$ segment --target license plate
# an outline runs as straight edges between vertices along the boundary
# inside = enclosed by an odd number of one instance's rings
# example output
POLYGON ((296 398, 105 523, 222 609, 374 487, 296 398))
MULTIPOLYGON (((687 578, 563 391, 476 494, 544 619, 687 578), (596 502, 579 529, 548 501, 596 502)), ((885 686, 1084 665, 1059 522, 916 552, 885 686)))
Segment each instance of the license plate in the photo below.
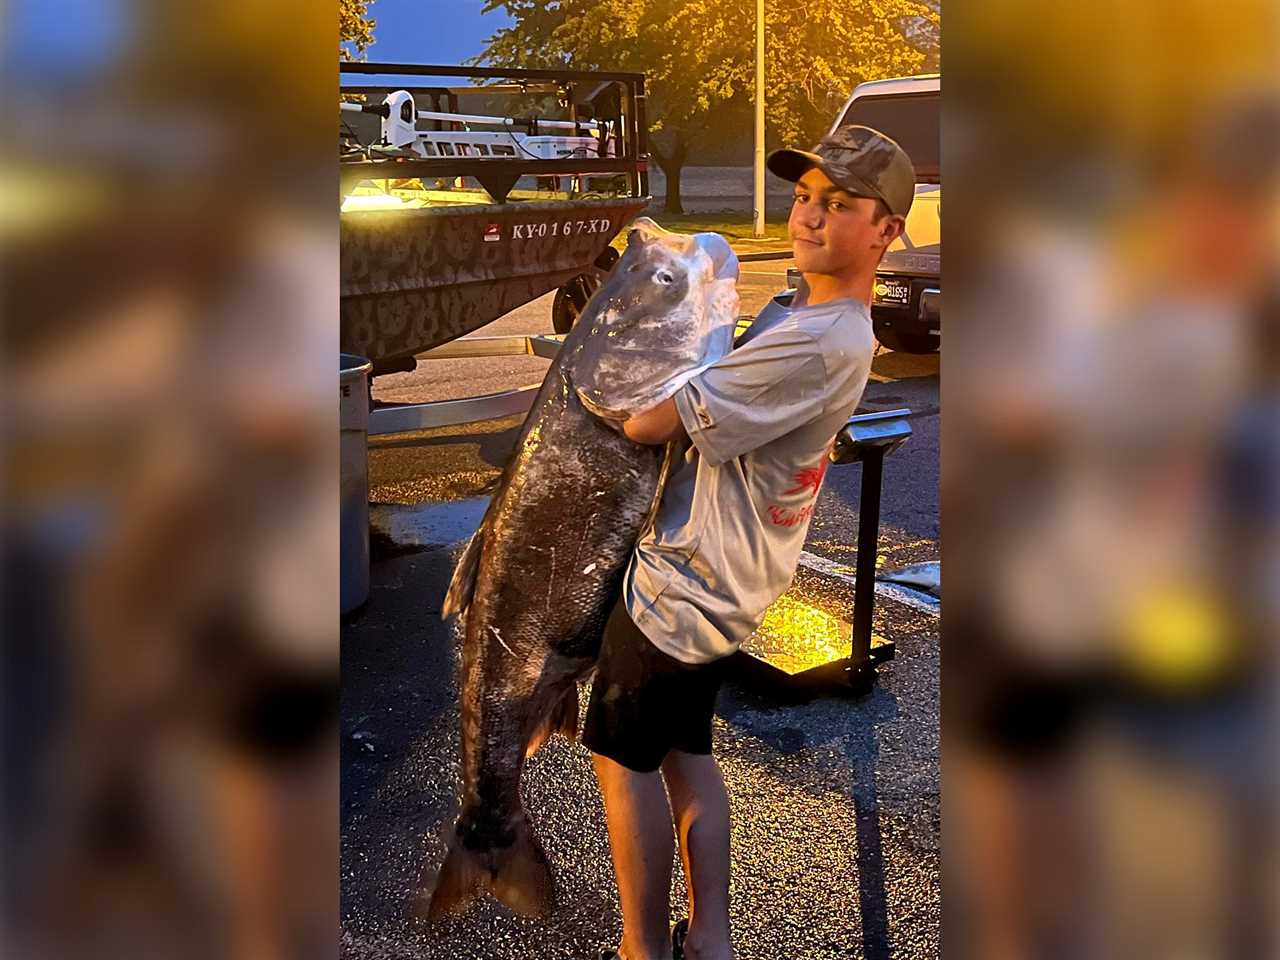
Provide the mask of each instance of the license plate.
POLYGON ((911 289, 909 282, 887 278, 876 278, 873 290, 873 302, 877 304, 901 307, 910 307, 911 289))

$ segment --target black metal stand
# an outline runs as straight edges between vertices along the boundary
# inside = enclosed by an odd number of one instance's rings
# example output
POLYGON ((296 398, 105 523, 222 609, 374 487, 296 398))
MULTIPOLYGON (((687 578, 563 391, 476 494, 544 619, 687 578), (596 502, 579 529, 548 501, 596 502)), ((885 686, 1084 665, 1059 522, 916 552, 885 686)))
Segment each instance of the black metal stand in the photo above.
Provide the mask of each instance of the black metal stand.
POLYGON ((871 447, 862 456, 863 470, 860 487, 860 502, 851 647, 850 657, 819 666, 795 675, 790 681, 802 689, 811 690, 813 696, 829 693, 859 696, 869 693, 874 685, 877 664, 893 657, 895 647, 890 641, 872 646, 872 627, 875 597, 875 578, 883 468, 885 447, 871 447))
POLYGON ((851 658, 849 669, 849 685, 858 692, 868 692, 874 680, 875 666, 871 658, 871 638, 877 551, 884 454, 884 448, 874 448, 864 457, 860 496, 860 507, 851 658))

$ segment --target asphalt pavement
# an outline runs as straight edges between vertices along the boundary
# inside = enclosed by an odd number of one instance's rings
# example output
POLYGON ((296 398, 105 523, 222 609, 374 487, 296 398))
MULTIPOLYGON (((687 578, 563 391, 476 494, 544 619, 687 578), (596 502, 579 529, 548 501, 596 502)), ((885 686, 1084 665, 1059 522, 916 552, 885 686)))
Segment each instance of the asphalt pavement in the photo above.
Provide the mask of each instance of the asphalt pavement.
MULTIPOLYGON (((471 530, 514 442, 520 418, 371 440, 369 459, 375 533, 371 599, 343 627, 342 950, 348 958, 594 958, 598 947, 616 944, 621 927, 601 803, 584 747, 556 736, 531 762, 525 778, 527 807, 550 858, 558 887, 557 908, 546 921, 523 920, 490 900, 434 928, 410 919, 415 893, 439 865, 454 808, 458 776, 457 636, 438 614, 458 544, 471 530)), ((874 632, 896 643, 896 659, 881 667, 875 691, 860 700, 828 699, 793 707, 732 681, 722 691, 715 722, 715 749, 724 769, 733 809, 731 914, 738 960, 785 958, 932 958, 940 955, 939 613, 882 597, 875 604, 874 632)), ((913 437, 886 461, 878 562, 884 568, 938 558, 939 358, 882 353, 877 358, 860 410, 912 408, 913 437)), ((838 571, 855 569, 860 466, 833 466, 820 496, 805 550, 818 561, 801 567, 786 601, 848 620, 852 612, 851 577, 838 571)), ((417 372, 380 378, 374 393, 381 400, 414 401, 492 392, 541 380, 546 361, 522 357, 422 363, 417 372)), ((783 286, 786 261, 745 264, 739 286, 745 313, 752 313, 783 286)), ((550 332, 550 297, 525 305, 474 336, 550 332)), ((683 914, 684 888, 678 865, 672 891, 673 917, 683 914)))

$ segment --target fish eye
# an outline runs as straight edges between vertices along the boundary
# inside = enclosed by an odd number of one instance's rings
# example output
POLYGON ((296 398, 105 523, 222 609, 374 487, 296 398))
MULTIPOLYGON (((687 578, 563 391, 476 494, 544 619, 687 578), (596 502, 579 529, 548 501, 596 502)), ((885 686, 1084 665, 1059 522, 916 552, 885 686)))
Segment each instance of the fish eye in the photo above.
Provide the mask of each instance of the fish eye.
POLYGON ((669 285, 673 283, 675 278, 672 274, 666 271, 659 271, 655 276, 656 281, 664 285, 669 285))

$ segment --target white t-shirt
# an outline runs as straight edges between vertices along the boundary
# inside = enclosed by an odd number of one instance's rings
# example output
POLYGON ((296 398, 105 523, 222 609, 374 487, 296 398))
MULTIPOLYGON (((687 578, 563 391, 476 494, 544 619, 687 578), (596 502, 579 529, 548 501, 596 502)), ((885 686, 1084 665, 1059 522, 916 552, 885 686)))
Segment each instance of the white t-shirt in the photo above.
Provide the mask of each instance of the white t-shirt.
POLYGON ((870 372, 874 341, 867 304, 849 299, 792 308, 786 293, 767 304, 732 352, 689 381, 675 396, 676 407, 691 441, 669 477, 653 526, 641 537, 627 574, 623 596, 635 624, 659 649, 688 664, 704 663, 731 654, 758 627, 767 607, 790 586, 827 465, 831 443, 859 402, 870 372))

